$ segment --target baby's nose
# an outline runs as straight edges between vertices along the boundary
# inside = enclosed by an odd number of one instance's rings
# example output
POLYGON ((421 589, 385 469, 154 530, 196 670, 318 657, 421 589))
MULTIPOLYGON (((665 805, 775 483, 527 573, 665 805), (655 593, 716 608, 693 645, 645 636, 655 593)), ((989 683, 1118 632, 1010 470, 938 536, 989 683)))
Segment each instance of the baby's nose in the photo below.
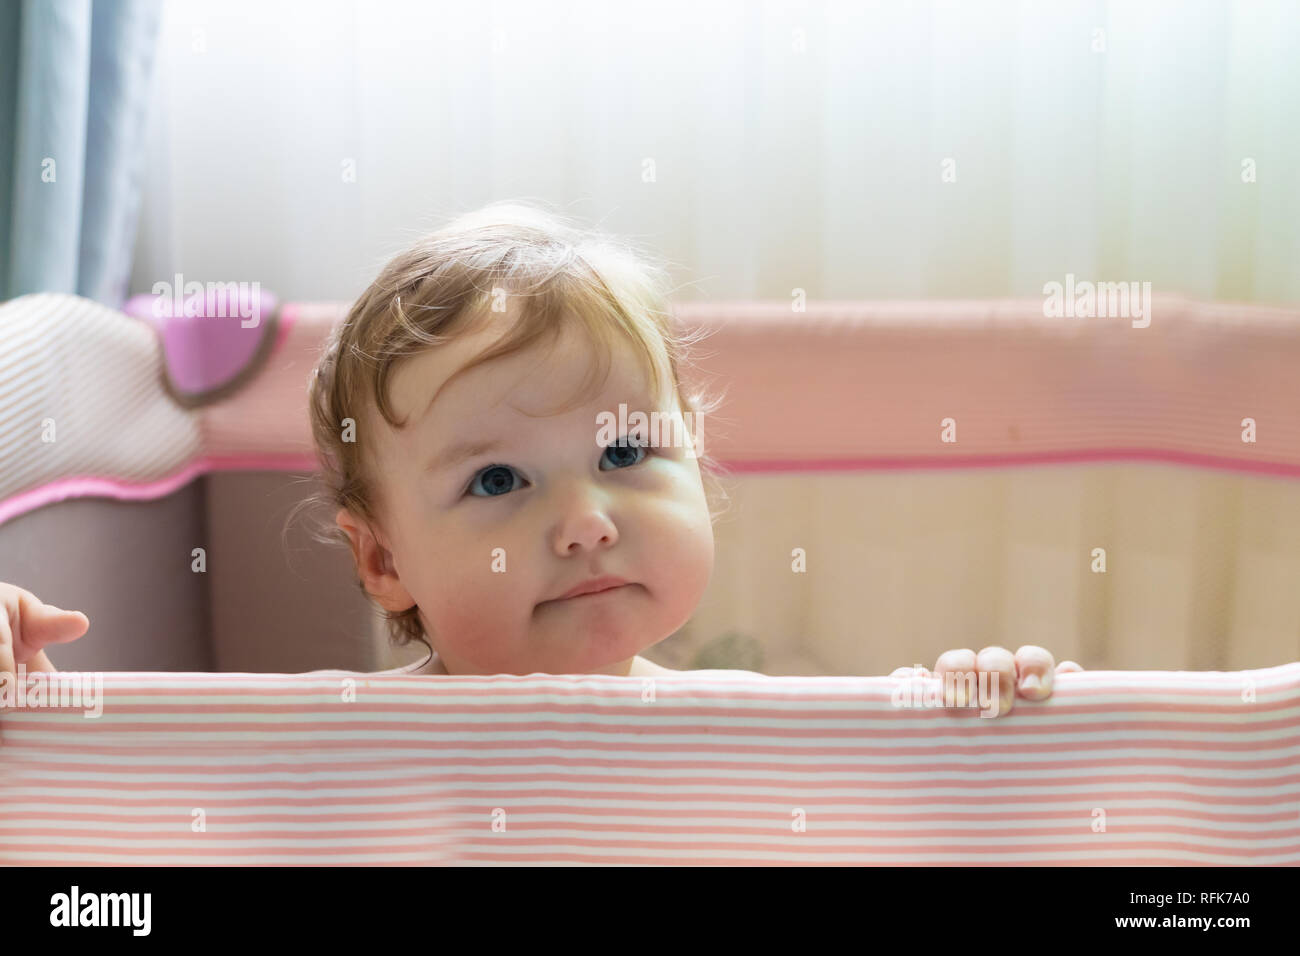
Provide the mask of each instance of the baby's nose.
POLYGON ((565 556, 577 552, 611 546, 618 542, 619 534, 618 529, 609 511, 608 504, 598 495, 576 495, 563 510, 555 528, 555 547, 558 554, 565 556))

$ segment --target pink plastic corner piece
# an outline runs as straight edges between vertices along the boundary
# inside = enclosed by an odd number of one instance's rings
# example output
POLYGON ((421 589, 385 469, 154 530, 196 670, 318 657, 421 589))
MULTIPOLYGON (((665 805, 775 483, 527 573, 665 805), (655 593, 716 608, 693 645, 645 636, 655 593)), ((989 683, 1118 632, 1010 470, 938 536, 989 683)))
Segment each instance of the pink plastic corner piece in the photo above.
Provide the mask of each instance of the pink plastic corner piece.
POLYGON ((275 295, 244 283, 220 284, 210 283, 204 293, 195 293, 183 299, 145 294, 134 296, 123 306, 126 313, 151 323, 159 333, 170 380, 177 391, 190 396, 197 396, 218 389, 234 380, 258 352, 277 302, 275 295))

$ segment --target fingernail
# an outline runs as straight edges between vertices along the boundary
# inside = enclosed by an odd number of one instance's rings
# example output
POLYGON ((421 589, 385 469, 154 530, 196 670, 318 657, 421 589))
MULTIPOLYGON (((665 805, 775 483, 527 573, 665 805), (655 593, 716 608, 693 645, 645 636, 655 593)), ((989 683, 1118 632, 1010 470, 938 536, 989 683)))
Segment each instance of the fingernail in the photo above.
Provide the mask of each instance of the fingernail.
POLYGON ((1042 686, 1042 682, 1038 675, 1032 673, 1025 676, 1021 683, 1021 691, 1033 692, 1041 690, 1042 686))

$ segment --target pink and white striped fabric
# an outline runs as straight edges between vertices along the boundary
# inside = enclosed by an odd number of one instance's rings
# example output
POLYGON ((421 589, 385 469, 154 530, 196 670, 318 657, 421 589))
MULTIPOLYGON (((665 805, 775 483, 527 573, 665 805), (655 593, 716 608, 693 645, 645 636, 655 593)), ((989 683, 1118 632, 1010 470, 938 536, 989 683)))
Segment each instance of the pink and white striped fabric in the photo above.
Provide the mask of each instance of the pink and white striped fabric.
POLYGON ((898 690, 926 684, 881 677, 746 677, 465 676, 118 673, 55 675, 66 707, 29 707, 0 714, 0 865, 494 864, 1293 865, 1300 863, 1300 663, 1244 672, 1087 672, 1059 675, 1053 697, 999 718, 898 705, 898 690), (101 717, 68 689, 102 680, 101 717))

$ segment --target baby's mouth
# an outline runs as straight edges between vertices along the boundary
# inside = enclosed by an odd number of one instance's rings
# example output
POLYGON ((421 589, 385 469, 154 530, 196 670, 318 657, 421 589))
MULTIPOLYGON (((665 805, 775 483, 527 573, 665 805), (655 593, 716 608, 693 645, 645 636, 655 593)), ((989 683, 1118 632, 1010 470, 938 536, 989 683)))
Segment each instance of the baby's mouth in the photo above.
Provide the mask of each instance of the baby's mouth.
POLYGON ((537 606, 539 608, 550 605, 575 605, 615 599, 640 585, 630 582, 577 595, 572 597, 551 599, 540 602, 537 606))
POLYGON ((600 590, 585 592, 581 594, 566 598, 558 599, 564 601, 577 601, 604 596, 634 586, 629 583, 628 584, 616 585, 600 589, 600 590))

